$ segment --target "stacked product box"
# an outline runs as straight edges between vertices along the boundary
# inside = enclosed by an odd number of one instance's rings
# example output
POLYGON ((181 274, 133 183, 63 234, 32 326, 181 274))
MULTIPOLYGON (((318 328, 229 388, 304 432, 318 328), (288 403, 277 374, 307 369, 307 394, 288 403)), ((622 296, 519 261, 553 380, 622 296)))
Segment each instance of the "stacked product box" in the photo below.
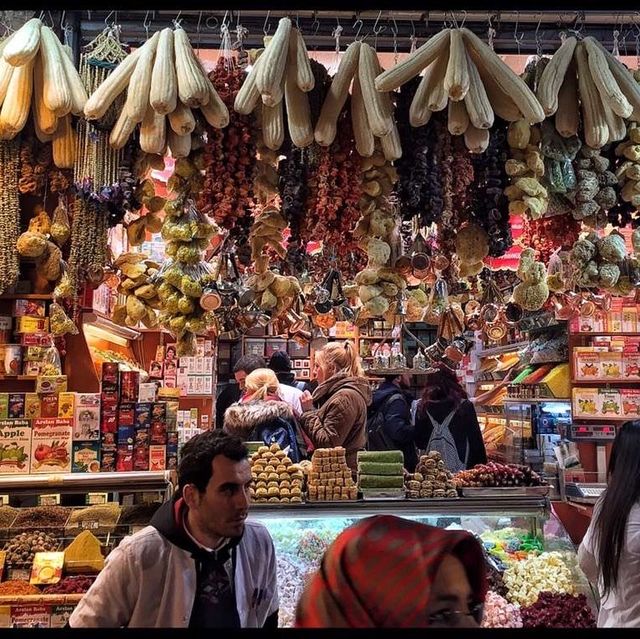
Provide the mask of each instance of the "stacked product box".
POLYGON ((640 390, 636 388, 611 389, 593 388, 579 388, 573 387, 573 417, 591 419, 598 418, 620 420, 631 420, 640 418, 640 390))
POLYGON ((574 359, 575 379, 581 381, 588 380, 601 381, 633 381, 640 380, 640 336, 628 336, 594 336, 592 345, 574 348, 574 359))
POLYGON ((212 341, 199 337, 196 341, 197 354, 192 357, 176 357, 176 344, 161 345, 157 347, 155 359, 151 362, 149 373, 151 379, 163 379, 165 387, 179 389, 181 397, 190 396, 213 395, 214 365, 214 346, 212 341))

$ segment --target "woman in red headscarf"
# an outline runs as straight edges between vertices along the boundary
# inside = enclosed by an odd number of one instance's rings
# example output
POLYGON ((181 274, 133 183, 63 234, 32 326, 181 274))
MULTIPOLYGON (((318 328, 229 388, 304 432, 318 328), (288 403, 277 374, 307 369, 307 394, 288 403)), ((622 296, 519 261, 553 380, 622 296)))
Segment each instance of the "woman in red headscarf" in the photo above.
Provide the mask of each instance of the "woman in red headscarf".
POLYGON ((483 605, 487 589, 483 554, 480 544, 469 532, 444 530, 394 516, 384 515, 364 519, 340 534, 325 554, 320 568, 307 585, 298 605, 296 628, 407 628, 430 627, 476 627, 480 625, 483 605))

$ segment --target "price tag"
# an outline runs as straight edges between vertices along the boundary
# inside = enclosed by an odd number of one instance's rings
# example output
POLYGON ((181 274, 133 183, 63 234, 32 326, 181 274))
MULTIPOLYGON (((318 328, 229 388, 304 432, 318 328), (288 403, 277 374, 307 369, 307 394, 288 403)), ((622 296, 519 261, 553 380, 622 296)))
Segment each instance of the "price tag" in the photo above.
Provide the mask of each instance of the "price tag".
POLYGON ((80 528, 84 530, 95 530, 99 528, 100 524, 98 521, 94 520, 85 520, 81 522, 80 523, 80 528))
POLYGON ((146 492, 142 493, 142 501, 147 504, 154 503, 158 502, 162 500, 157 492, 146 492))
POLYGON ((88 493, 86 496, 86 505, 93 505, 106 504, 108 501, 108 493, 88 493))
POLYGON ((50 486, 61 486, 63 483, 64 479, 63 475, 55 474, 53 474, 48 476, 47 480, 47 484, 50 486))
POLYGON ((0 495, 0 506, 8 506, 9 504, 9 495, 0 495))
POLYGON ((122 499, 122 505, 125 506, 130 506, 134 505, 134 499, 135 495, 132 493, 133 494, 128 494, 123 496, 122 499))
POLYGON ((47 495, 40 495, 38 498, 38 506, 51 506, 60 505, 61 498, 60 494, 49 494, 47 495))
POLYGON ((10 580, 14 580, 29 581, 31 574, 31 567, 27 568, 12 568, 8 571, 10 575, 8 575, 10 580))

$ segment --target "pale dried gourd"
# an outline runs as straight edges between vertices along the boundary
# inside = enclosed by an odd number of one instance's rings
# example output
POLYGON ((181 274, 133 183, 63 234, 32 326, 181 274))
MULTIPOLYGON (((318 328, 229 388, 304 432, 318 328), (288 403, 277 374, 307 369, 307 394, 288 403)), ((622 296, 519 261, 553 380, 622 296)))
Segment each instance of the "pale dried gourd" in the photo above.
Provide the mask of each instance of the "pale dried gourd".
POLYGON ((56 42, 57 37, 49 27, 42 25, 40 42, 43 71, 44 89, 43 97, 45 105, 60 118, 70 113, 73 105, 70 89, 67 80, 61 52, 56 42))
POLYGON ((166 115, 170 113, 176 108, 178 95, 177 78, 176 74, 174 50, 174 36, 171 28, 166 28, 161 31, 156 51, 150 93, 150 104, 157 113, 166 115))
POLYGON ((10 40, 3 49, 3 59, 9 64, 14 67, 22 66, 34 59, 38 52, 40 47, 40 32, 42 25, 41 19, 33 18, 26 22, 23 26, 14 33, 10 40))
POLYGON ((129 81, 129 87, 125 104, 123 108, 127 111, 127 115, 137 123, 143 121, 148 107, 153 74, 153 69, 157 46, 160 36, 160 32, 156 32, 145 45, 136 64, 129 81))
POLYGON ((194 53, 186 33, 183 28, 176 28, 174 32, 174 45, 178 95, 180 101, 190 108, 202 107, 210 102, 209 80, 204 74, 200 65, 194 53))

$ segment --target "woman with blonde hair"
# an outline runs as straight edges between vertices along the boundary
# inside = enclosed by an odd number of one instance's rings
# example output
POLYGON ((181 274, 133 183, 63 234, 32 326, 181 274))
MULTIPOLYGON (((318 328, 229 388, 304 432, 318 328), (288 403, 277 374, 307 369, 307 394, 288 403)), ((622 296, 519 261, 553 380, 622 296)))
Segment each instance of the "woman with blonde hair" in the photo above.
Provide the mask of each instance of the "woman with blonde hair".
POLYGON ((346 449, 346 458, 349 466, 355 473, 357 465, 357 451, 365 449, 367 409, 371 401, 371 390, 362 368, 360 358, 352 342, 331 342, 315 354, 314 363, 314 375, 319 384, 312 396, 307 390, 301 400, 303 411, 301 419, 301 427, 315 448, 326 448, 341 446, 346 449))
POLYGON ((288 455, 294 463, 301 460, 300 450, 304 440, 298 440, 297 435, 298 427, 292 408, 280 396, 278 379, 272 370, 265 368, 259 368, 250 373, 246 378, 244 391, 240 401, 232 405, 225 411, 223 430, 240 437, 246 441, 261 441, 268 445, 276 442, 284 450, 288 450, 288 455))

